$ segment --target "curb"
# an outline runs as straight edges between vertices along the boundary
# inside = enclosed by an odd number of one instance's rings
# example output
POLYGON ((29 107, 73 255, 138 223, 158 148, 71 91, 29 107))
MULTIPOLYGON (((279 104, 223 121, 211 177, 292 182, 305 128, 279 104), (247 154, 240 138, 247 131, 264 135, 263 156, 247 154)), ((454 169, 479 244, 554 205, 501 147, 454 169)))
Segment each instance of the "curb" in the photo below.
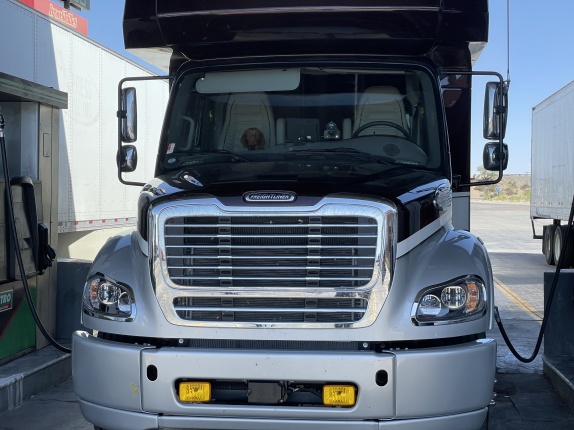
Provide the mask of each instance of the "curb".
POLYGON ((572 357, 568 356, 560 357, 547 357, 546 355, 542 357, 543 363, 543 372, 550 380, 553 386, 563 400, 570 408, 574 410, 574 363, 572 363, 572 357))
POLYGON ((62 353, 51 345, 38 351, 33 352, 0 367, 0 413, 14 409, 33 396, 61 382, 71 376, 71 354, 62 353))

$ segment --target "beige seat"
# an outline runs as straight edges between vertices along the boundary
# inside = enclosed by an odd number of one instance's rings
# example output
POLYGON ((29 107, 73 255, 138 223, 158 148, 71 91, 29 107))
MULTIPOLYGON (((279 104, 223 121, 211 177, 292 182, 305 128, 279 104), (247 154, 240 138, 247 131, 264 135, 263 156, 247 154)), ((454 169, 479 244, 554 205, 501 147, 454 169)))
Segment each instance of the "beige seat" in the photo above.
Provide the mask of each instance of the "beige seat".
MULTIPOLYGON (((387 121, 399 125, 408 132, 409 130, 405 113, 404 98, 395 87, 389 86, 368 87, 361 96, 358 104, 353 127, 353 132, 364 125, 376 121, 387 121)), ((389 126, 383 125, 378 125, 364 129, 359 135, 363 136, 375 134, 382 134, 395 136, 406 137, 401 131, 389 126)))
POLYGON ((230 96, 227 104, 226 115, 223 126, 220 141, 219 148, 235 152, 247 150, 242 145, 240 141, 242 134, 249 128, 258 128, 264 135, 266 144, 265 148, 275 144, 275 122, 272 110, 266 93, 237 93, 230 96))

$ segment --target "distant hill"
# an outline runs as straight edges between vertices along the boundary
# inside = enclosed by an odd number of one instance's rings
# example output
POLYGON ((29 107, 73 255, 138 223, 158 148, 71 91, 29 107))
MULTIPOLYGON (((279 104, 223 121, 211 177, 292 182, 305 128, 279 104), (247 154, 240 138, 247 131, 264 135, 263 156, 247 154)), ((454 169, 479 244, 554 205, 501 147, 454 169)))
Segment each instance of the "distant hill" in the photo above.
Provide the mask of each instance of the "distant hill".
MULTIPOLYGON (((531 178, 529 174, 521 174, 517 175, 509 174, 505 174, 501 182, 495 185, 481 186, 471 187, 471 198, 491 201, 522 202, 530 202, 531 186, 531 178)), ((479 180, 479 178, 474 178, 474 180, 479 180)))

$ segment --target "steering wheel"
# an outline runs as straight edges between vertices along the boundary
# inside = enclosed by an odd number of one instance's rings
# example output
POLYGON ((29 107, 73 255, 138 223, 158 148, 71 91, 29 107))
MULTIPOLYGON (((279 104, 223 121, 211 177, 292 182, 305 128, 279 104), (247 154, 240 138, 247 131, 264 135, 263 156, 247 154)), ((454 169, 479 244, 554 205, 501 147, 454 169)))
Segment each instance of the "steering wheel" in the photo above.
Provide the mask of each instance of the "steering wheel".
POLYGON ((381 120, 369 122, 361 126, 356 130, 352 134, 351 138, 356 138, 360 133, 366 129, 377 126, 387 126, 395 129, 401 132, 406 138, 410 140, 410 134, 406 129, 399 125, 390 121, 381 120))

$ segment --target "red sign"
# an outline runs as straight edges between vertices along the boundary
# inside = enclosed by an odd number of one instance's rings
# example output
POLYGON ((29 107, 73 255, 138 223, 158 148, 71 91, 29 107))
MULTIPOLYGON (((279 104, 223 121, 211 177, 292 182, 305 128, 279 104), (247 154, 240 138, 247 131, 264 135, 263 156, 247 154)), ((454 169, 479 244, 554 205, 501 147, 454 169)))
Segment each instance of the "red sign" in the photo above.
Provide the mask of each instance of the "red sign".
POLYGON ((22 3, 46 15, 52 19, 86 36, 88 35, 88 22, 86 19, 79 16, 69 10, 62 7, 48 0, 18 0, 22 3))

